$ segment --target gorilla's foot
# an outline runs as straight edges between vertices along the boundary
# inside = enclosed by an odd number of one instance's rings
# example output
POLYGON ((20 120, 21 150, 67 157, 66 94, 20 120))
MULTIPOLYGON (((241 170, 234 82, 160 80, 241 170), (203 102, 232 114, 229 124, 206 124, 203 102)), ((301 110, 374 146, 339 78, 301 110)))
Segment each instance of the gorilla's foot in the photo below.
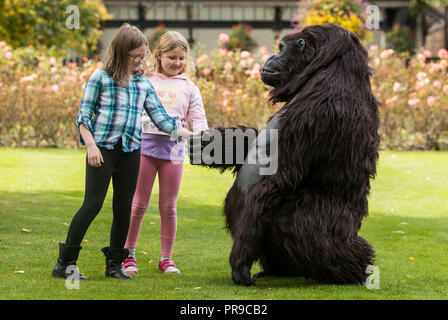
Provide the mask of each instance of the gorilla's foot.
POLYGON ((255 282, 254 278, 251 278, 250 273, 250 267, 243 266, 242 268, 232 270, 232 279, 235 284, 240 285, 251 286, 255 285, 255 282))

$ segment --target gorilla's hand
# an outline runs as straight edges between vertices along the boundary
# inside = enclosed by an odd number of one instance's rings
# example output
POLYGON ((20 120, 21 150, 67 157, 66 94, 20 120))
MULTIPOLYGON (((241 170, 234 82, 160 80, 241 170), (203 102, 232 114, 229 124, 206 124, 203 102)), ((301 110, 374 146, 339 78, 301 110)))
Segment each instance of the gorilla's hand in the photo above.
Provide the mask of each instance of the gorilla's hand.
POLYGON ((202 152, 205 147, 213 141, 213 135, 210 134, 210 130, 214 129, 210 129, 201 132, 201 133, 189 137, 188 141, 189 151, 189 155, 190 163, 194 165, 204 165, 204 160, 202 157, 202 152))
POLYGON ((222 172, 230 170, 236 173, 240 168, 244 162, 250 145, 256 138, 258 134, 258 129, 242 126, 230 128, 215 128, 206 130, 189 138, 189 153, 190 163, 194 165, 199 165, 218 169, 222 172))

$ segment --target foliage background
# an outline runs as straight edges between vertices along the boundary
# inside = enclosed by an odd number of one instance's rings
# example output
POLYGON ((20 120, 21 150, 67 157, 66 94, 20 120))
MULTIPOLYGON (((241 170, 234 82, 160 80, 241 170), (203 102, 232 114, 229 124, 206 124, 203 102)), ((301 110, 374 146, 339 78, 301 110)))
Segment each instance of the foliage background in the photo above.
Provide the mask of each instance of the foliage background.
POLYGON ((93 52, 97 49, 97 43, 99 38, 102 33, 100 29, 101 21, 111 18, 101 0, 2 0, 0 3, 0 39, 6 42, 14 48, 32 46, 44 50, 51 48, 60 55, 63 55, 70 51, 77 54, 86 55, 93 52), (67 28, 66 25, 67 18, 71 15, 65 11, 70 5, 74 5, 79 8, 80 17, 82 17, 82 22, 76 31, 67 28))

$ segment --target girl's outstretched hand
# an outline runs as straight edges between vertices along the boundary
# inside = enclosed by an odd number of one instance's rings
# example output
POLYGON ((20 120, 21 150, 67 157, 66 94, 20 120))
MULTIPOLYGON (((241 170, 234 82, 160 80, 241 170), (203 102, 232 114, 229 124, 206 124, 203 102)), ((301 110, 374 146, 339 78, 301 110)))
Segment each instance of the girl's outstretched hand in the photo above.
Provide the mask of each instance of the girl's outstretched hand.
POLYGON ((182 138, 185 138, 186 139, 194 134, 193 132, 189 130, 182 127, 179 127, 178 130, 178 136, 182 138))

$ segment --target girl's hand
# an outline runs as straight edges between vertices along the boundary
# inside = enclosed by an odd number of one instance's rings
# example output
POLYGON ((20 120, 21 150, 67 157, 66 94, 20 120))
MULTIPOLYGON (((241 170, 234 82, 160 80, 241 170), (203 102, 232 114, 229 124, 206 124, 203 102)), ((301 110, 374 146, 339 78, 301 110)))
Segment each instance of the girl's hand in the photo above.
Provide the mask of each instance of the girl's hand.
POLYGON ((194 133, 191 131, 182 127, 179 127, 178 130, 178 136, 182 138, 187 138, 193 135, 194 133))
POLYGON ((87 147, 87 150, 88 164, 93 167, 100 167, 103 162, 104 164, 104 161, 101 153, 99 149, 96 144, 92 144, 87 147))

